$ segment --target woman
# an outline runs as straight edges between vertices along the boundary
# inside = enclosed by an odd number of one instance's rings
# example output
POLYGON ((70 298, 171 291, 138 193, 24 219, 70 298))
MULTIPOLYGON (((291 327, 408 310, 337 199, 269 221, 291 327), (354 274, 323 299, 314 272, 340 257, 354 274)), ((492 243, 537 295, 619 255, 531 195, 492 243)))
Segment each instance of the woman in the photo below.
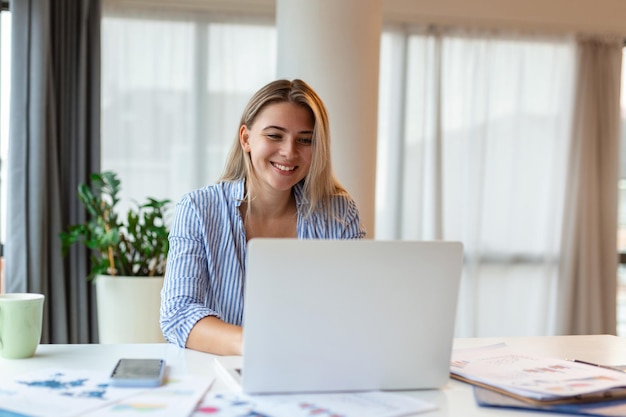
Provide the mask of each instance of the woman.
POLYGON ((314 91, 304 81, 277 80, 261 88, 250 100, 241 118, 238 134, 228 157, 224 173, 217 183, 185 195, 177 205, 169 237, 170 247, 161 304, 161 328, 167 340, 180 346, 216 354, 237 355, 242 352, 242 328, 246 249, 247 240, 257 237, 271 237, 313 239, 340 239, 363 238, 365 234, 355 202, 333 176, 331 165, 328 117, 324 104, 314 91))

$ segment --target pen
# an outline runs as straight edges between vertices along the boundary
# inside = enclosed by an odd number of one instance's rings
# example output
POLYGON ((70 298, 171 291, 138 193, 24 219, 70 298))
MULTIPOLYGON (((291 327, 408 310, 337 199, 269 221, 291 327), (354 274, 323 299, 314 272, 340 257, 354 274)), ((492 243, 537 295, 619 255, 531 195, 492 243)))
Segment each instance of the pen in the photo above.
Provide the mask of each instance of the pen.
POLYGON ((568 359, 566 360, 571 361, 577 363, 584 364, 601 368, 608 369, 616 371, 623 373, 625 372, 624 370, 619 368, 619 367, 603 365, 598 364, 586 361, 575 359, 568 359))

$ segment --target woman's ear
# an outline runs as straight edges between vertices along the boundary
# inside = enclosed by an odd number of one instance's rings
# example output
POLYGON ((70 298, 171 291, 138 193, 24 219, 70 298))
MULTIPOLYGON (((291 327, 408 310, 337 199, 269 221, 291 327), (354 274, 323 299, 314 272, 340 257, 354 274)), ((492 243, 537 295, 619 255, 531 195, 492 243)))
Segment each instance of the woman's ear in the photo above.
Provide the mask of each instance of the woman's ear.
POLYGON ((248 153, 250 152, 249 137, 249 131, 246 125, 241 125, 239 133, 239 138, 241 146, 244 152, 248 153))

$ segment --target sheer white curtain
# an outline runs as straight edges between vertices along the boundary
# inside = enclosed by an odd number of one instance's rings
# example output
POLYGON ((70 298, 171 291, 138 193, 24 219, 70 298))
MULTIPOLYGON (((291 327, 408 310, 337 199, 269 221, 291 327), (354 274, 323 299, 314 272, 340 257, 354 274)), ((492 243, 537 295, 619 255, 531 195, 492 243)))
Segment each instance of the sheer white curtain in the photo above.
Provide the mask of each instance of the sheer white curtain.
POLYGON ((264 19, 201 13, 190 14, 170 12, 166 15, 148 11, 144 13, 117 8, 105 9, 102 24, 102 168, 117 171, 122 182, 122 208, 134 200, 143 201, 145 197, 168 198, 176 202, 185 192, 214 182, 221 173, 228 150, 237 132, 240 115, 249 97, 260 87, 275 78, 276 45, 274 25, 264 19))
POLYGON ((383 35, 380 96, 379 145, 376 236, 380 239, 441 239, 462 241, 466 249, 457 323, 457 336, 488 336, 550 334, 555 331, 555 293, 558 276, 560 239, 570 133, 575 65, 575 42, 570 39, 536 39, 479 33, 389 30, 383 35))

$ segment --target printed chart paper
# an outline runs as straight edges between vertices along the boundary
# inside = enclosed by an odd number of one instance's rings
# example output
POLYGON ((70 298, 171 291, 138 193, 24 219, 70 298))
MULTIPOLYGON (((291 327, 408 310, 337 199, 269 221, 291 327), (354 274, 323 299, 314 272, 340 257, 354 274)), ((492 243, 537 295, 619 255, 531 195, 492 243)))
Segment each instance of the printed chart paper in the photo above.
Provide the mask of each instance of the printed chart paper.
POLYGON ((109 376, 108 372, 49 369, 21 375, 10 381, 1 381, 0 386, 0 416, 16 413, 31 417, 66 417, 85 416, 89 417, 128 416, 152 416, 156 417, 185 416, 192 414, 213 382, 213 378, 187 376, 179 379, 170 378, 159 388, 118 388, 109 385, 109 376))
POLYGON ((85 371, 54 369, 46 369, 18 376, 8 381, 0 381, 0 406, 3 410, 35 417, 47 417, 53 415, 59 417, 73 417, 118 401, 138 393, 145 389, 127 389, 110 387, 108 381, 108 374, 104 372, 85 371))
POLYGON ((308 394, 276 395, 251 396, 239 393, 225 393, 209 393, 192 416, 197 417, 306 417, 314 416, 319 417, 399 417, 434 410, 436 405, 405 395, 383 392, 308 394))
POLYGON ((187 376, 183 378, 168 378, 163 386, 146 390, 115 403, 86 414, 85 417, 143 416, 148 417, 157 417, 188 416, 192 414, 210 387, 213 378, 187 376))

